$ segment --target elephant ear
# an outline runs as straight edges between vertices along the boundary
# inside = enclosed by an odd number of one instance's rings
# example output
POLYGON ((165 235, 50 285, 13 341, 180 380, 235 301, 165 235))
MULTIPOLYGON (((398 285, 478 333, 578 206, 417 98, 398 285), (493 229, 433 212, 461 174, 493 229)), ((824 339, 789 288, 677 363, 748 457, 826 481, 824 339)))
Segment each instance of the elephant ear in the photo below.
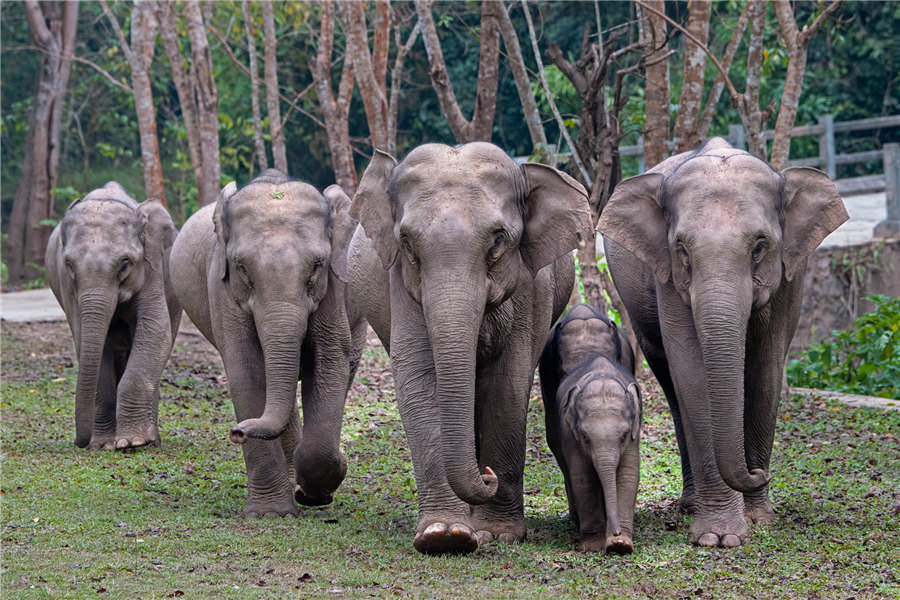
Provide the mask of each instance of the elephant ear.
POLYGON ((213 216, 214 227, 217 239, 212 266, 216 269, 218 278, 222 280, 226 279, 228 272, 228 265, 225 251, 227 241, 230 236, 230 221, 227 214, 227 205, 229 200, 237 191, 236 183, 232 181, 225 186, 219 194, 213 216))
POLYGON ((784 217, 784 225, 782 259, 786 280, 791 281, 798 270, 823 239, 849 218, 845 206, 832 181, 823 171, 808 167, 791 167, 782 171, 785 183, 783 195, 784 217))
POLYGON ((139 205, 138 210, 142 216, 142 229, 141 236, 144 249, 144 259, 150 266, 153 271, 162 272, 163 268, 175 239, 177 232, 171 217, 160 201, 155 199, 149 199, 139 205))
POLYGON ((332 206, 332 239, 331 243, 332 251, 330 262, 330 269, 339 280, 346 283, 348 279, 347 268, 347 255, 349 244, 357 225, 357 221, 349 213, 351 202, 349 198, 339 185, 331 185, 322 193, 332 206))
POLYGON ((389 154, 376 149, 374 154, 359 184, 353 199, 349 214, 361 224, 366 235, 372 241, 385 269, 389 269, 395 261, 399 247, 394 231, 394 221, 388 189, 391 175, 397 163, 396 159, 389 154))
POLYGON ((642 416, 642 409, 640 389, 636 383, 630 383, 627 389, 627 393, 633 404, 634 414, 634 421, 632 426, 631 437, 633 440, 638 439, 640 432, 642 416))
POLYGON ((521 166, 526 185, 524 204, 524 229, 520 244, 520 251, 523 260, 533 276, 542 268, 568 252, 593 239, 592 221, 587 192, 581 184, 566 174, 552 167, 537 163, 526 163, 521 166))
POLYGON ((597 230, 630 252, 651 268, 660 282, 665 283, 671 278, 671 256, 668 245, 667 227, 660 201, 660 190, 665 177, 658 173, 648 173, 623 180, 617 186, 602 212, 597 225, 597 230))

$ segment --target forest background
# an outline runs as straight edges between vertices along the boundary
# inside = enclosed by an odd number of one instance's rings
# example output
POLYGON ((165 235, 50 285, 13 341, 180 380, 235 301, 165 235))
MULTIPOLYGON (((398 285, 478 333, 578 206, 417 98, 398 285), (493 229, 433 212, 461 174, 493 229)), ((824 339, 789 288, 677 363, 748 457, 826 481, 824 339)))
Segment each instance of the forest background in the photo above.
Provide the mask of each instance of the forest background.
MULTIPOLYGON (((144 2, 3 2, 0 6, 2 45, 0 213, 4 237, 4 284, 42 278, 42 249, 50 230, 70 202, 112 179, 120 182, 139 200, 155 196, 165 201, 178 226, 230 180, 246 183, 267 166, 275 166, 321 189, 336 181, 351 193, 375 146, 401 156, 423 142, 457 143, 488 138, 511 154, 552 162, 554 150, 575 151, 563 165, 590 190, 595 212, 620 178, 638 173, 638 158, 617 156, 618 144, 635 144, 644 133, 647 169, 669 153, 690 147, 709 135, 726 135, 729 124, 744 122, 751 148, 782 166, 786 156, 752 134, 781 124, 782 112, 795 125, 814 123, 824 113, 838 121, 900 113, 900 2, 678 2, 530 2, 527 21, 523 2, 233 2, 144 2), (805 58, 794 61, 798 39, 809 46, 805 58), (729 81, 723 94, 718 62, 728 68, 729 81), (797 64, 801 69, 802 95, 795 89, 797 64)), ((897 128, 838 138, 838 152, 876 149, 900 138, 897 128)), ((791 158, 818 154, 816 138, 789 140, 791 158)), ((874 164, 840 166, 839 177, 866 173, 874 164)))

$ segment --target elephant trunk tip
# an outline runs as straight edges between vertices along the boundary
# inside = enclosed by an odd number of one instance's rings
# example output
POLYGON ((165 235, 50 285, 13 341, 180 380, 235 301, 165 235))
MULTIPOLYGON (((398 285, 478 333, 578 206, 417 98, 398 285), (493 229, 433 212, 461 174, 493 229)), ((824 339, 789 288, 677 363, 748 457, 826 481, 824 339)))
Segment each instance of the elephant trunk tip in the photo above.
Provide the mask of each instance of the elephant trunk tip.
POLYGON ((251 438, 269 440, 274 439, 280 435, 282 429, 277 429, 263 419, 248 419, 239 423, 231 429, 229 438, 232 442, 241 445, 245 443, 251 438))
POLYGON ((738 477, 735 481, 732 477, 727 478, 723 477, 725 481, 732 489, 745 494, 758 491, 766 486, 770 481, 770 476, 762 469, 753 469, 744 477, 738 477))
MULTIPOLYGON (((478 486, 474 489, 454 490, 459 498, 471 505, 479 505, 487 503, 495 496, 498 489, 499 483, 498 477, 491 468, 486 466, 484 473, 480 476, 483 485, 478 486)), ((451 482, 451 488, 453 487, 451 482)))

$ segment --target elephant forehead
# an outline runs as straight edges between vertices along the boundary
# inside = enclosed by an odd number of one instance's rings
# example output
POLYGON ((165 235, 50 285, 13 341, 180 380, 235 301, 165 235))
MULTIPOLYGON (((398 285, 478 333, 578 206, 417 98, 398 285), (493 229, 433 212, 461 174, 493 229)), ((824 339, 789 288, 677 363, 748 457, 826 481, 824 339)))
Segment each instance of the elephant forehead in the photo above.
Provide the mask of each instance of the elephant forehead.
POLYGON ((232 234, 247 233, 258 235, 273 235, 280 231, 290 234, 307 235, 317 231, 324 232, 330 222, 331 210, 323 196, 303 193, 297 191, 277 189, 277 186, 265 186, 272 189, 258 190, 264 193, 244 194, 236 195, 229 201, 228 210, 232 234))
POLYGON ((142 222, 140 214, 135 210, 114 200, 87 201, 83 200, 66 211, 63 221, 63 228, 67 240, 73 240, 85 238, 91 241, 110 240, 119 240, 137 236, 142 222))

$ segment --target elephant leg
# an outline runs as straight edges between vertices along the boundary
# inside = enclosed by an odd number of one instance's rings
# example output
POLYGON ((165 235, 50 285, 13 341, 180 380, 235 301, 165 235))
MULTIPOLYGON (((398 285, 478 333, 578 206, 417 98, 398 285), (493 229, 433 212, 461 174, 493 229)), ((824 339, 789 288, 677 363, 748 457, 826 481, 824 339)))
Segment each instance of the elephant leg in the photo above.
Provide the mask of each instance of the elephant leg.
POLYGON ((117 376, 115 361, 115 352, 113 346, 108 336, 102 355, 99 371, 97 391, 95 403, 94 423, 91 433, 91 438, 87 448, 93 450, 100 449, 111 450, 115 448, 116 420, 117 376))
POLYGON ((470 553, 478 548, 478 539, 471 522, 471 507, 457 496, 450 487, 444 467, 440 434, 440 410, 435 390, 436 383, 433 356, 421 309, 405 296, 397 294, 391 325, 391 362, 399 411, 410 448, 417 488, 419 515, 413 546, 419 551, 427 554, 470 553))
POLYGON ((568 469, 568 480, 567 492, 570 510, 570 515, 574 515, 573 521, 579 534, 579 552, 599 552, 605 548, 607 524, 602 486, 589 456, 585 456, 578 448, 563 449, 568 469))
MULTIPOLYGON (((298 512, 293 496, 293 486, 289 478, 287 461, 280 439, 266 440, 250 438, 241 446, 246 467, 248 499, 241 515, 248 518, 296 516, 298 512)), ((265 368, 262 351, 249 327, 236 327, 227 334, 216 339, 221 340, 220 347, 235 411, 237 422, 252 418, 259 418, 264 412, 266 397, 265 368)))
POLYGON ((665 355, 660 337, 658 343, 640 344, 649 365, 664 393, 670 410, 676 435, 682 474, 683 487, 681 496, 677 502, 678 509, 689 514, 693 512, 695 499, 695 492, 688 447, 685 436, 684 425, 673 381, 670 372, 670 367, 665 355))
POLYGON ((350 368, 350 331, 342 305, 326 297, 316 312, 310 316, 306 341, 301 352, 303 368, 302 393, 303 427, 302 435, 293 455, 293 463, 296 475, 295 499, 301 504, 313 506, 332 503, 334 491, 339 487, 347 472, 347 462, 340 449, 340 436, 350 368))
POLYGON ((689 533, 689 541, 697 545, 732 547, 740 545, 749 538, 749 529, 744 514, 743 496, 729 487, 721 478, 714 455, 710 411, 703 358, 690 311, 674 293, 671 298, 660 293, 662 333, 671 375, 681 414, 686 445, 688 450, 695 495, 693 520, 689 533))
POLYGON ((139 306, 128 361, 118 387, 116 449, 122 449, 147 445, 159 446, 161 442, 158 427, 158 409, 160 380, 173 344, 167 307, 163 293, 154 296, 151 290, 146 290, 138 300, 139 306))
POLYGON ((640 454, 635 441, 635 447, 622 452, 617 472, 616 482, 617 494, 617 509, 621 530, 621 534, 617 536, 612 532, 607 532, 606 544, 605 548, 607 552, 619 554, 629 554, 633 552, 634 513, 639 482, 640 464, 640 454))
POLYGON ((473 518, 481 542, 496 539, 502 542, 519 542, 525 540, 526 530, 524 515, 523 482, 528 401, 533 379, 531 343, 509 338, 506 344, 506 350, 496 363, 478 364, 476 376, 476 433, 479 455, 479 469, 483 471, 486 466, 492 468, 498 477, 500 485, 495 496, 486 504, 474 507, 473 518))

